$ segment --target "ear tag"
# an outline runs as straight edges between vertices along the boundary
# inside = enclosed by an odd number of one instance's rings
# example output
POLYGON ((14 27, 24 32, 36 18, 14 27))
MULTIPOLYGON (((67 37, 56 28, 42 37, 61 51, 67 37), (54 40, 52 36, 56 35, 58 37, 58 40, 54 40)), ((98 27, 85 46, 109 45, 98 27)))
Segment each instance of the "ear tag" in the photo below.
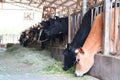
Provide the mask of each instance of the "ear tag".
POLYGON ((75 51, 76 55, 79 51, 77 48, 75 51))

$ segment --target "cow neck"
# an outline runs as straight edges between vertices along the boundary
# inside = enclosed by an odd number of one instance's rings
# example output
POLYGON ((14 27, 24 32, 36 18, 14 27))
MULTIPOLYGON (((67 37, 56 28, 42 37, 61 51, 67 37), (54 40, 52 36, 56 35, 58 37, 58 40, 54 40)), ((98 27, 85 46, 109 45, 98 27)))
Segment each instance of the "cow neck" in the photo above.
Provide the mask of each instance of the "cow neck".
MULTIPOLYGON (((101 44, 98 43, 98 41, 103 41, 101 39, 102 38, 102 35, 101 34, 102 34, 102 29, 101 29, 102 28, 102 13, 97 16, 96 17, 92 25, 92 28, 82 48, 83 50, 89 53, 90 52, 90 53, 95 53, 94 50, 98 51, 97 49, 98 49, 99 46, 101 46, 101 44), (98 22, 100 26, 96 26, 98 22), (100 21, 97 21, 97 20, 101 20, 101 24, 100 21), (97 39, 95 37, 97 37, 97 39), (94 44, 96 44, 94 45, 94 44), (99 30, 98 30, 99 29, 99 30), (99 34, 99 35, 98 34, 99 34), (99 37, 98 37, 99 36, 99 37), (92 45, 92 46, 91 46, 92 45)), ((100 42, 101 43, 101 42, 100 42)))

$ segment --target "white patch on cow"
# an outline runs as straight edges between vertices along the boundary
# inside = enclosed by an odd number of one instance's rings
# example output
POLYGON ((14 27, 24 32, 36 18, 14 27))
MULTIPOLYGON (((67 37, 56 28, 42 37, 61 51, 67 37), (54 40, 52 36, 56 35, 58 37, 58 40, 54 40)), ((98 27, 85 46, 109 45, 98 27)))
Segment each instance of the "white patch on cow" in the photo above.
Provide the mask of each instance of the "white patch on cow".
POLYGON ((84 73, 83 72, 79 72, 77 71, 75 72, 76 76, 78 76, 82 77, 84 73))
POLYGON ((77 49, 76 48, 75 53, 78 53, 80 51, 77 49))

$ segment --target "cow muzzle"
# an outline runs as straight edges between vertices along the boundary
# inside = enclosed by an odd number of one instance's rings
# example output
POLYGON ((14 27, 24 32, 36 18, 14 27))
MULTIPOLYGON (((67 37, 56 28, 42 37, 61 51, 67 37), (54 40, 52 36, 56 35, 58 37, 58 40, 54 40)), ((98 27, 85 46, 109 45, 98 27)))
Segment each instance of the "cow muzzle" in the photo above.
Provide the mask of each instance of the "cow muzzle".
POLYGON ((62 67, 64 71, 67 71, 68 69, 68 67, 63 65, 62 67))

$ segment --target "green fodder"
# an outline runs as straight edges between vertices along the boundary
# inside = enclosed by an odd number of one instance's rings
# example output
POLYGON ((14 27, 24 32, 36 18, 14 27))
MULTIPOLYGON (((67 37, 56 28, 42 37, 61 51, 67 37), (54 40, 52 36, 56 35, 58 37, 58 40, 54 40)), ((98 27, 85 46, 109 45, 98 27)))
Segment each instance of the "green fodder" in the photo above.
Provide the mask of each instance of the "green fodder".
POLYGON ((34 67, 39 67, 39 69, 42 69, 51 65, 55 63, 57 61, 51 57, 51 53, 49 51, 45 50, 41 50, 41 51, 35 48, 30 48, 22 47, 21 45, 17 44, 15 45, 14 45, 8 48, 6 52, 7 54, 8 55, 17 60, 18 62, 30 65, 34 67))
POLYGON ((68 77, 68 80, 69 80, 70 77, 71 79, 72 80, 100 80, 96 78, 89 75, 85 75, 81 77, 75 77, 74 73, 75 71, 75 65, 69 69, 70 70, 64 71, 62 68, 62 62, 56 62, 56 63, 43 69, 42 71, 43 73, 52 74, 63 77, 68 77))
POLYGON ((65 71, 62 69, 62 62, 56 62, 56 63, 50 66, 48 66, 48 67, 43 69, 43 72, 54 74, 62 74, 60 73, 65 74, 73 74, 75 70, 75 66, 71 67, 69 70, 65 71))

